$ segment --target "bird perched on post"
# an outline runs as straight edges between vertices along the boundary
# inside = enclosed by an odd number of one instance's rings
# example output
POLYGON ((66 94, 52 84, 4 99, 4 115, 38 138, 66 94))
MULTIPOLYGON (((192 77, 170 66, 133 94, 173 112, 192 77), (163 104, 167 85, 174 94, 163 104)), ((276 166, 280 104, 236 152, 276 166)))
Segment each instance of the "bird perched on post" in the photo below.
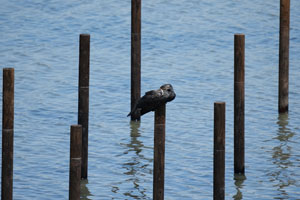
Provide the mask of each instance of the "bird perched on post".
POLYGON ((153 90, 146 92, 144 96, 139 99, 131 111, 126 117, 131 116, 133 120, 137 120, 141 116, 151 111, 154 111, 161 105, 171 101, 175 99, 176 95, 171 84, 164 84, 157 90, 153 90))

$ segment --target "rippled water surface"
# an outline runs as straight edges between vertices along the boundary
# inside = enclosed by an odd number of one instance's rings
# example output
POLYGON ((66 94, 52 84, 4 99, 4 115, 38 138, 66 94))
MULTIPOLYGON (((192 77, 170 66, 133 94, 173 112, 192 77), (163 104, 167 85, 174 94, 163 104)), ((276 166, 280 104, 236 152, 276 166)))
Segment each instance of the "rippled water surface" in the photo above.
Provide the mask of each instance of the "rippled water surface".
MULTIPOLYGON (((226 199, 300 199, 300 80, 299 58, 300 42, 300 0, 291 0, 290 63, 290 111, 288 115, 278 115, 277 109, 279 14, 279 1, 243 0, 236 1, 214 0, 209 1, 197 0, 154 0, 142 2, 142 92, 157 88, 163 83, 171 83, 177 94, 176 99, 167 105, 165 191, 165 199, 172 200, 212 199, 213 137, 213 102, 226 100, 226 199), (246 104, 245 108, 246 162, 246 178, 233 176, 233 37, 234 33, 244 33, 246 37, 246 104)), ((71 0, 67 1, 48 0, 30 1, 2 0, 0 10, 0 67, 15 67, 15 131, 14 172, 14 199, 23 200, 68 199, 69 163, 69 126, 77 123, 78 71, 78 45, 80 33, 91 33, 90 110, 89 157, 89 179, 82 182, 82 199, 152 199, 153 139, 153 113, 145 115, 140 123, 131 123, 127 115, 130 105, 130 0, 90 1, 71 0)))

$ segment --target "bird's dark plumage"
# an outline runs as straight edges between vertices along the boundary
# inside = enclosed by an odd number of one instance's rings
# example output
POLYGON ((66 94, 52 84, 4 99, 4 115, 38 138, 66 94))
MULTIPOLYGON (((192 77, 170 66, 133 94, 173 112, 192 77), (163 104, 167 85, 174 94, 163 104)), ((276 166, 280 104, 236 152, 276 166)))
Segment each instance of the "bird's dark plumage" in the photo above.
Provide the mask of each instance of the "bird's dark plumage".
POLYGON ((176 95, 171 84, 164 84, 157 90, 153 90, 146 92, 144 96, 139 99, 132 110, 131 111, 127 116, 132 116, 132 119, 137 119, 141 116, 151 111, 154 111, 161 105, 171 101, 175 99, 176 95))

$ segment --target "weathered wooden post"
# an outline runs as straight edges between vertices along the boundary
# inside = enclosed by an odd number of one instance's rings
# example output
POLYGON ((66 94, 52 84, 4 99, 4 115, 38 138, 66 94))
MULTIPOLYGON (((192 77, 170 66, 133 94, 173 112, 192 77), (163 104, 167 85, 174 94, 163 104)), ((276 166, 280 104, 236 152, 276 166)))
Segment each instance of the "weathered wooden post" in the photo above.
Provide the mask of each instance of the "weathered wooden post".
POLYGON ((289 40, 290 18, 290 0, 280 0, 280 20, 279 53, 279 94, 278 107, 279 113, 289 112, 288 111, 288 104, 289 82, 289 40))
POLYGON ((245 156, 244 147, 244 111, 245 99, 244 94, 245 96, 244 84, 245 80, 244 76, 245 66, 245 34, 235 34, 234 39, 234 173, 244 174, 245 169, 244 168, 244 154, 245 156))
POLYGON ((82 147, 82 126, 80 125, 73 125, 71 126, 70 137, 70 161, 69 182, 69 199, 72 200, 79 200, 80 198, 80 191, 81 171, 81 157, 82 151, 81 153, 82 147))
POLYGON ((214 200, 224 200, 225 198, 225 102, 215 102, 214 105, 214 166, 213 187, 213 192, 214 200))
MULTIPOLYGON (((131 110, 132 110, 136 102, 137 102, 141 95, 141 0, 132 0, 131 3, 131 56, 131 110)), ((134 119, 132 115, 130 120, 140 120, 140 118, 136 119, 134 119)))
POLYGON ((2 121, 2 163, 1 196, 2 200, 13 200, 13 158, 14 136, 14 68, 3 68, 3 86, 2 121))
POLYGON ((89 64, 90 58, 90 35, 88 34, 80 34, 79 60, 79 90, 78 113, 78 124, 82 125, 82 161, 81 178, 86 179, 88 175, 88 134, 89 112, 89 74, 90 68, 89 64))
POLYGON ((163 200, 164 198, 164 178, 165 156, 165 124, 166 106, 167 105, 163 104, 155 111, 154 128, 154 160, 153 181, 153 200, 163 200))

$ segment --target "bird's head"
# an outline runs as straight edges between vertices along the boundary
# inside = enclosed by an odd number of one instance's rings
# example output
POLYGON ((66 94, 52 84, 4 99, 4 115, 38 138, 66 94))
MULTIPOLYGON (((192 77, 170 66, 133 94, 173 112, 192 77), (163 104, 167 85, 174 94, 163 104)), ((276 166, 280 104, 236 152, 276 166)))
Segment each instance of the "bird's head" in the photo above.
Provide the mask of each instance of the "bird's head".
POLYGON ((166 99, 166 103, 167 102, 171 101, 175 99, 176 95, 173 88, 171 84, 165 84, 161 86, 160 89, 162 92, 162 96, 166 99))

